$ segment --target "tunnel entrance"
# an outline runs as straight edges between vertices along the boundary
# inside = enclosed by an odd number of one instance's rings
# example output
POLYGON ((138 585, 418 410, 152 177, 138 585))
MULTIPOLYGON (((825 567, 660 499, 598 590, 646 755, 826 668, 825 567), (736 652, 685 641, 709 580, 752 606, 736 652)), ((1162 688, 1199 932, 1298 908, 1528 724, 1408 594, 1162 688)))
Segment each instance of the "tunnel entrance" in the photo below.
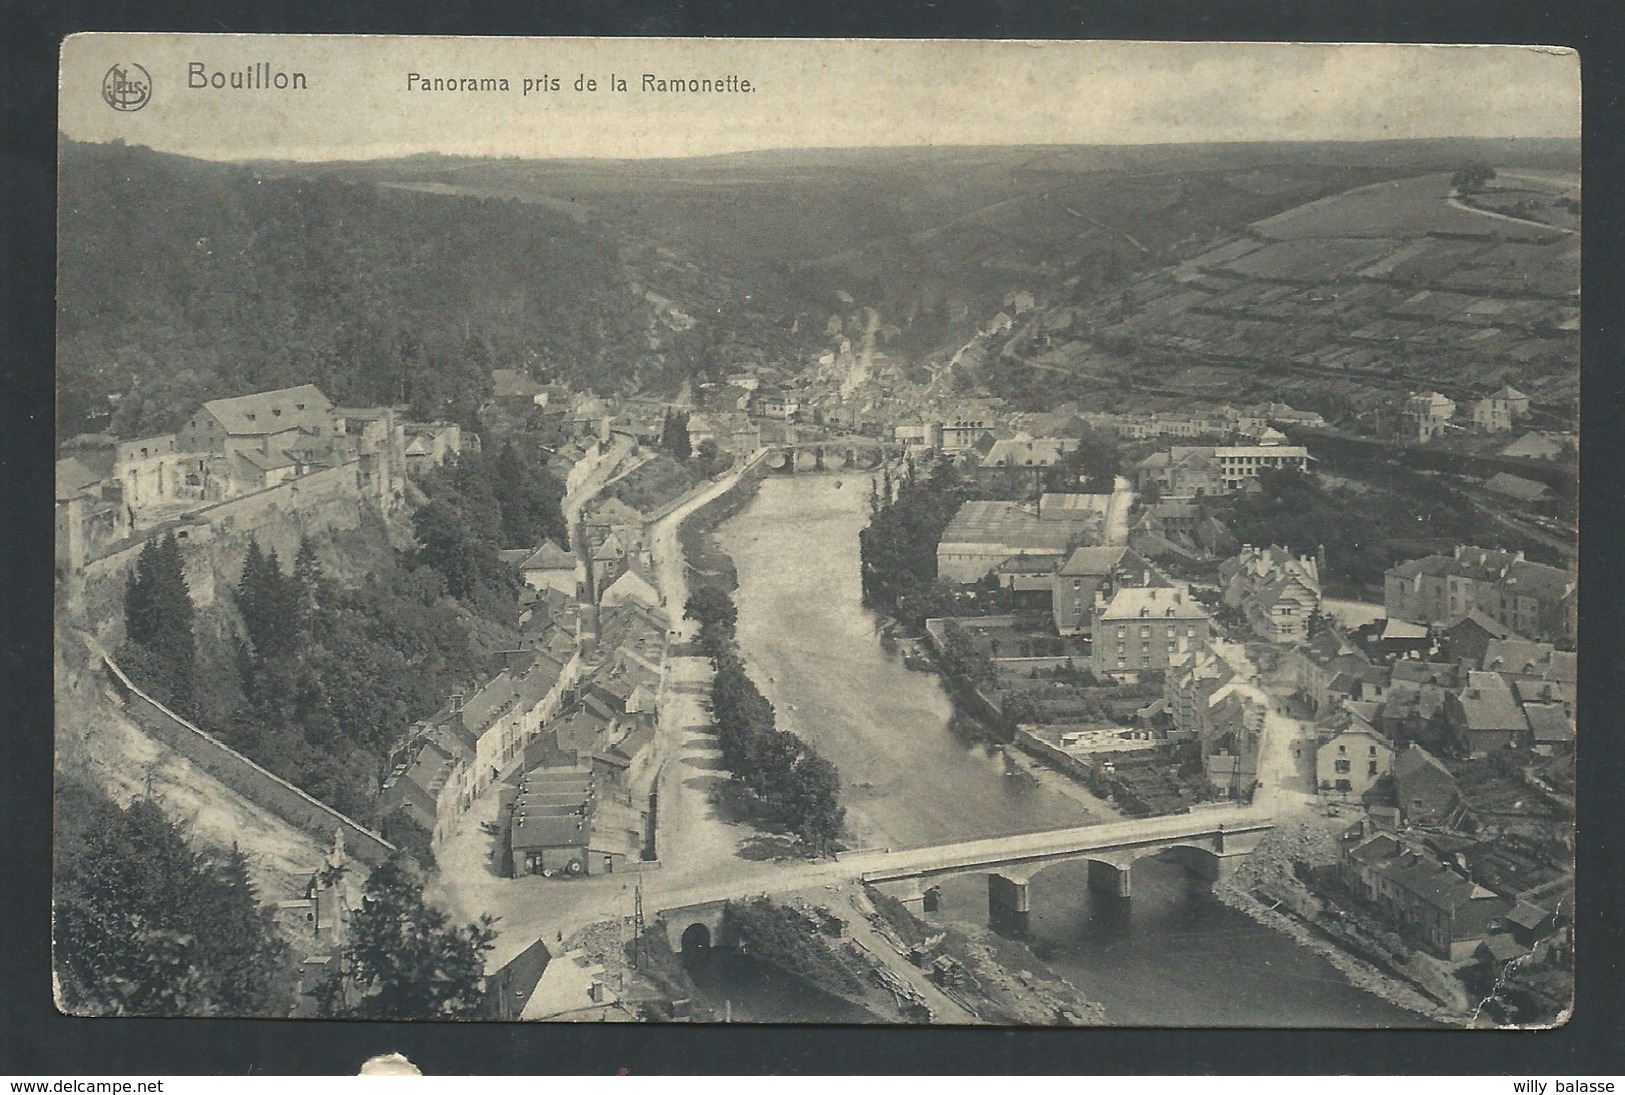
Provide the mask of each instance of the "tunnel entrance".
POLYGON ((711 931, 704 923, 693 923, 685 930, 681 938, 681 949, 683 953, 691 953, 709 950, 712 945, 711 931))

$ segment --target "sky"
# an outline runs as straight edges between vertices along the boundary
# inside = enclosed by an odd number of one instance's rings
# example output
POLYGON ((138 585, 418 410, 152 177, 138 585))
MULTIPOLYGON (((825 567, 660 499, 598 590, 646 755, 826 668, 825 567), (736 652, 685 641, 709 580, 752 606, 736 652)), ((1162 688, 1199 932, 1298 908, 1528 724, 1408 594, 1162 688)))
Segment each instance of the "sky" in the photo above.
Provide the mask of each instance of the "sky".
POLYGON ((1539 47, 1194 43, 624 39, 515 39, 111 34, 73 36, 63 45, 60 129, 75 140, 127 142, 212 159, 359 159, 424 153, 535 158, 645 158, 704 155, 775 148, 1397 139, 1431 137, 1579 137, 1579 60, 1572 51, 1539 47), (199 89, 189 83, 257 65, 306 77, 302 91, 199 89), (102 97, 104 78, 113 65, 139 65, 151 78, 151 97, 139 110, 114 110, 102 97), (729 77, 751 81, 752 92, 673 95, 641 90, 644 73, 666 78, 729 77), (409 75, 507 79, 508 91, 409 91, 409 75), (599 90, 575 90, 578 77, 597 80, 599 90), (536 91, 544 77, 559 80, 559 91, 536 91), (611 73, 628 81, 624 92, 610 86, 611 73))

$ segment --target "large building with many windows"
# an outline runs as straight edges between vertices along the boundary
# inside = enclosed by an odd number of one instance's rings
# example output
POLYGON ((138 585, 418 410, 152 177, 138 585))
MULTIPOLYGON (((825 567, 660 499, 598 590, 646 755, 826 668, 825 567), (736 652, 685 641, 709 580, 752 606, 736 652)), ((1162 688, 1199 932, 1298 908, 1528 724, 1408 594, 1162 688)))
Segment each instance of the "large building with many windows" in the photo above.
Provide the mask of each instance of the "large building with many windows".
POLYGON ((1275 444, 1218 446, 1176 446, 1165 452, 1155 453, 1135 466, 1136 483, 1141 492, 1154 486, 1165 499, 1190 498, 1230 494, 1243 489, 1257 480, 1264 468, 1309 471, 1314 460, 1303 446, 1275 444))
POLYGON ((1211 633, 1211 619, 1205 607, 1192 596, 1187 585, 1169 587, 1119 588, 1110 599, 1098 598, 1093 614, 1092 667, 1095 674, 1135 680, 1143 672, 1167 671, 1170 663, 1205 645, 1211 633))
POLYGON ((1577 584, 1571 572, 1526 560, 1522 553, 1458 545, 1452 555, 1434 555, 1401 563, 1385 573, 1385 606, 1388 618, 1426 624, 1451 624, 1477 611, 1526 638, 1556 642, 1574 642, 1577 629, 1577 584))

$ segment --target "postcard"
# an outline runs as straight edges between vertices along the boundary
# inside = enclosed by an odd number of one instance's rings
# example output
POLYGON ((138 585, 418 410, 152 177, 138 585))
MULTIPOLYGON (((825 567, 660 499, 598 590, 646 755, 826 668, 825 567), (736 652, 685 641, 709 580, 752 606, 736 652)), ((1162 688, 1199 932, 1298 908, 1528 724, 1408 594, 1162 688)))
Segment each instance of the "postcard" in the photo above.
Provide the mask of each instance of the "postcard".
POLYGON ((1551 1027, 1571 1013, 1574 958, 1580 191, 1579 57, 1558 47, 1043 41, 416 38, 95 33, 61 48, 56 497, 55 999, 71 1015, 1040 1026, 1422 1028, 1551 1027))

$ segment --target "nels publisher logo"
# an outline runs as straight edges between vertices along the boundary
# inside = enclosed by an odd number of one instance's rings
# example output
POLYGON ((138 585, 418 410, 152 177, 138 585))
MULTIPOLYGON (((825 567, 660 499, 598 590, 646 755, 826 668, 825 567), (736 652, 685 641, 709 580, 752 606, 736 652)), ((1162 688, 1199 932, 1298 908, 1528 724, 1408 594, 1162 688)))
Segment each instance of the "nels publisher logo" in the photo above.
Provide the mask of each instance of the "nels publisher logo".
POLYGON ((113 109, 126 112, 139 110, 147 104, 151 96, 151 77, 140 64, 114 64, 107 72, 102 82, 102 98, 113 109))

